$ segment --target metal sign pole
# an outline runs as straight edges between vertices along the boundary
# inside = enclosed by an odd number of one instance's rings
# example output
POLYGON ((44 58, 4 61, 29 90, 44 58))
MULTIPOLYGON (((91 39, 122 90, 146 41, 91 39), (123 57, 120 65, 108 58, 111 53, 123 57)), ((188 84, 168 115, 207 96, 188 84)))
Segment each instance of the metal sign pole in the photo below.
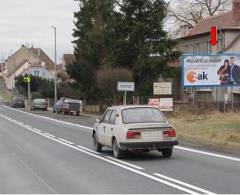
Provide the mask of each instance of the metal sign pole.
POLYGON ((127 91, 124 91, 124 105, 126 105, 127 99, 127 91))
POLYGON ((233 86, 231 87, 231 91, 232 99, 231 97, 232 101, 232 111, 234 111, 234 97, 233 90, 233 86))

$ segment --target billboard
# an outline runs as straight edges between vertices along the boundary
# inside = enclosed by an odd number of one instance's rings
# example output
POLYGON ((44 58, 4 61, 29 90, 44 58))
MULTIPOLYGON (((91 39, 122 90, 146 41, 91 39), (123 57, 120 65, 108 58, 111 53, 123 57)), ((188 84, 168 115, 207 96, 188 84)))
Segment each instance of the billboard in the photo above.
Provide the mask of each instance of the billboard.
POLYGON ((205 86, 227 86, 240 85, 240 55, 232 54, 220 54, 212 55, 182 55, 182 71, 183 83, 184 87, 205 86))

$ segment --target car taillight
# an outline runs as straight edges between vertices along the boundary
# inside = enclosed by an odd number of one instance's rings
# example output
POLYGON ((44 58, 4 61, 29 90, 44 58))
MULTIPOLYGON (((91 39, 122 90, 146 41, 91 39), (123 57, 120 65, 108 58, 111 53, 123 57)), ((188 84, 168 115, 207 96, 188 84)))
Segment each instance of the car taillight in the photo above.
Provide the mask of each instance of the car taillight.
POLYGON ((132 131, 128 131, 127 134, 127 139, 139 139, 141 135, 141 133, 140 132, 132 131))
POLYGON ((163 133, 163 136, 166 137, 176 137, 176 131, 173 129, 167 129, 169 130, 165 130, 163 133))

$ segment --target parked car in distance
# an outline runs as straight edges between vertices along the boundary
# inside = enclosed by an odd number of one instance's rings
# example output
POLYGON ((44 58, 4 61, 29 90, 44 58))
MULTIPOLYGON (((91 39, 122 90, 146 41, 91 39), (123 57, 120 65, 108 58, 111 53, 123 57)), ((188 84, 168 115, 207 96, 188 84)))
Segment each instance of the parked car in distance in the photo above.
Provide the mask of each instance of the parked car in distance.
POLYGON ((38 110, 40 110, 47 111, 48 107, 48 105, 45 99, 35 99, 33 100, 32 109, 33 111, 38 110))
POLYGON ((148 152, 152 150, 157 150, 162 153, 163 157, 167 158, 171 157, 173 151, 173 147, 178 144, 175 128, 169 124, 167 120, 163 114, 158 108, 147 106, 114 106, 116 107, 111 107, 106 110, 101 119, 97 119, 93 129, 93 134, 92 134, 94 150, 98 152, 102 152, 102 147, 105 146, 109 147, 113 149, 113 154, 115 158, 123 158, 126 151, 137 151, 148 152))
POLYGON ((62 111, 64 115, 73 114, 75 113, 78 117, 79 116, 81 108, 81 102, 80 100, 70 99, 65 99, 63 103, 62 110, 62 111))
POLYGON ((12 103, 12 107, 15 108, 25 108, 25 99, 22 97, 14 97, 12 103))

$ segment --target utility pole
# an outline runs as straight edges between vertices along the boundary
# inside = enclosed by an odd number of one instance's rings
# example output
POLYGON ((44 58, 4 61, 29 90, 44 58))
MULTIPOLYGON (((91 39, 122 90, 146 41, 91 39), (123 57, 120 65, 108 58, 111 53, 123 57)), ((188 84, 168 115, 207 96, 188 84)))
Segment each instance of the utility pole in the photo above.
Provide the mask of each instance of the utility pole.
POLYGON ((54 61, 55 65, 54 69, 55 67, 54 82, 54 102, 58 101, 57 100, 57 47, 56 32, 56 27, 54 26, 51 27, 54 29, 54 51, 55 55, 54 59, 55 57, 54 61))
MULTIPOLYGON (((28 62, 28 78, 30 78, 30 52, 29 54, 30 50, 29 52, 30 48, 30 45, 27 43, 26 42, 27 46, 27 52, 28 60, 27 58, 28 62)), ((31 99, 31 95, 30 82, 32 81, 28 82, 28 100, 30 104, 31 99)))

